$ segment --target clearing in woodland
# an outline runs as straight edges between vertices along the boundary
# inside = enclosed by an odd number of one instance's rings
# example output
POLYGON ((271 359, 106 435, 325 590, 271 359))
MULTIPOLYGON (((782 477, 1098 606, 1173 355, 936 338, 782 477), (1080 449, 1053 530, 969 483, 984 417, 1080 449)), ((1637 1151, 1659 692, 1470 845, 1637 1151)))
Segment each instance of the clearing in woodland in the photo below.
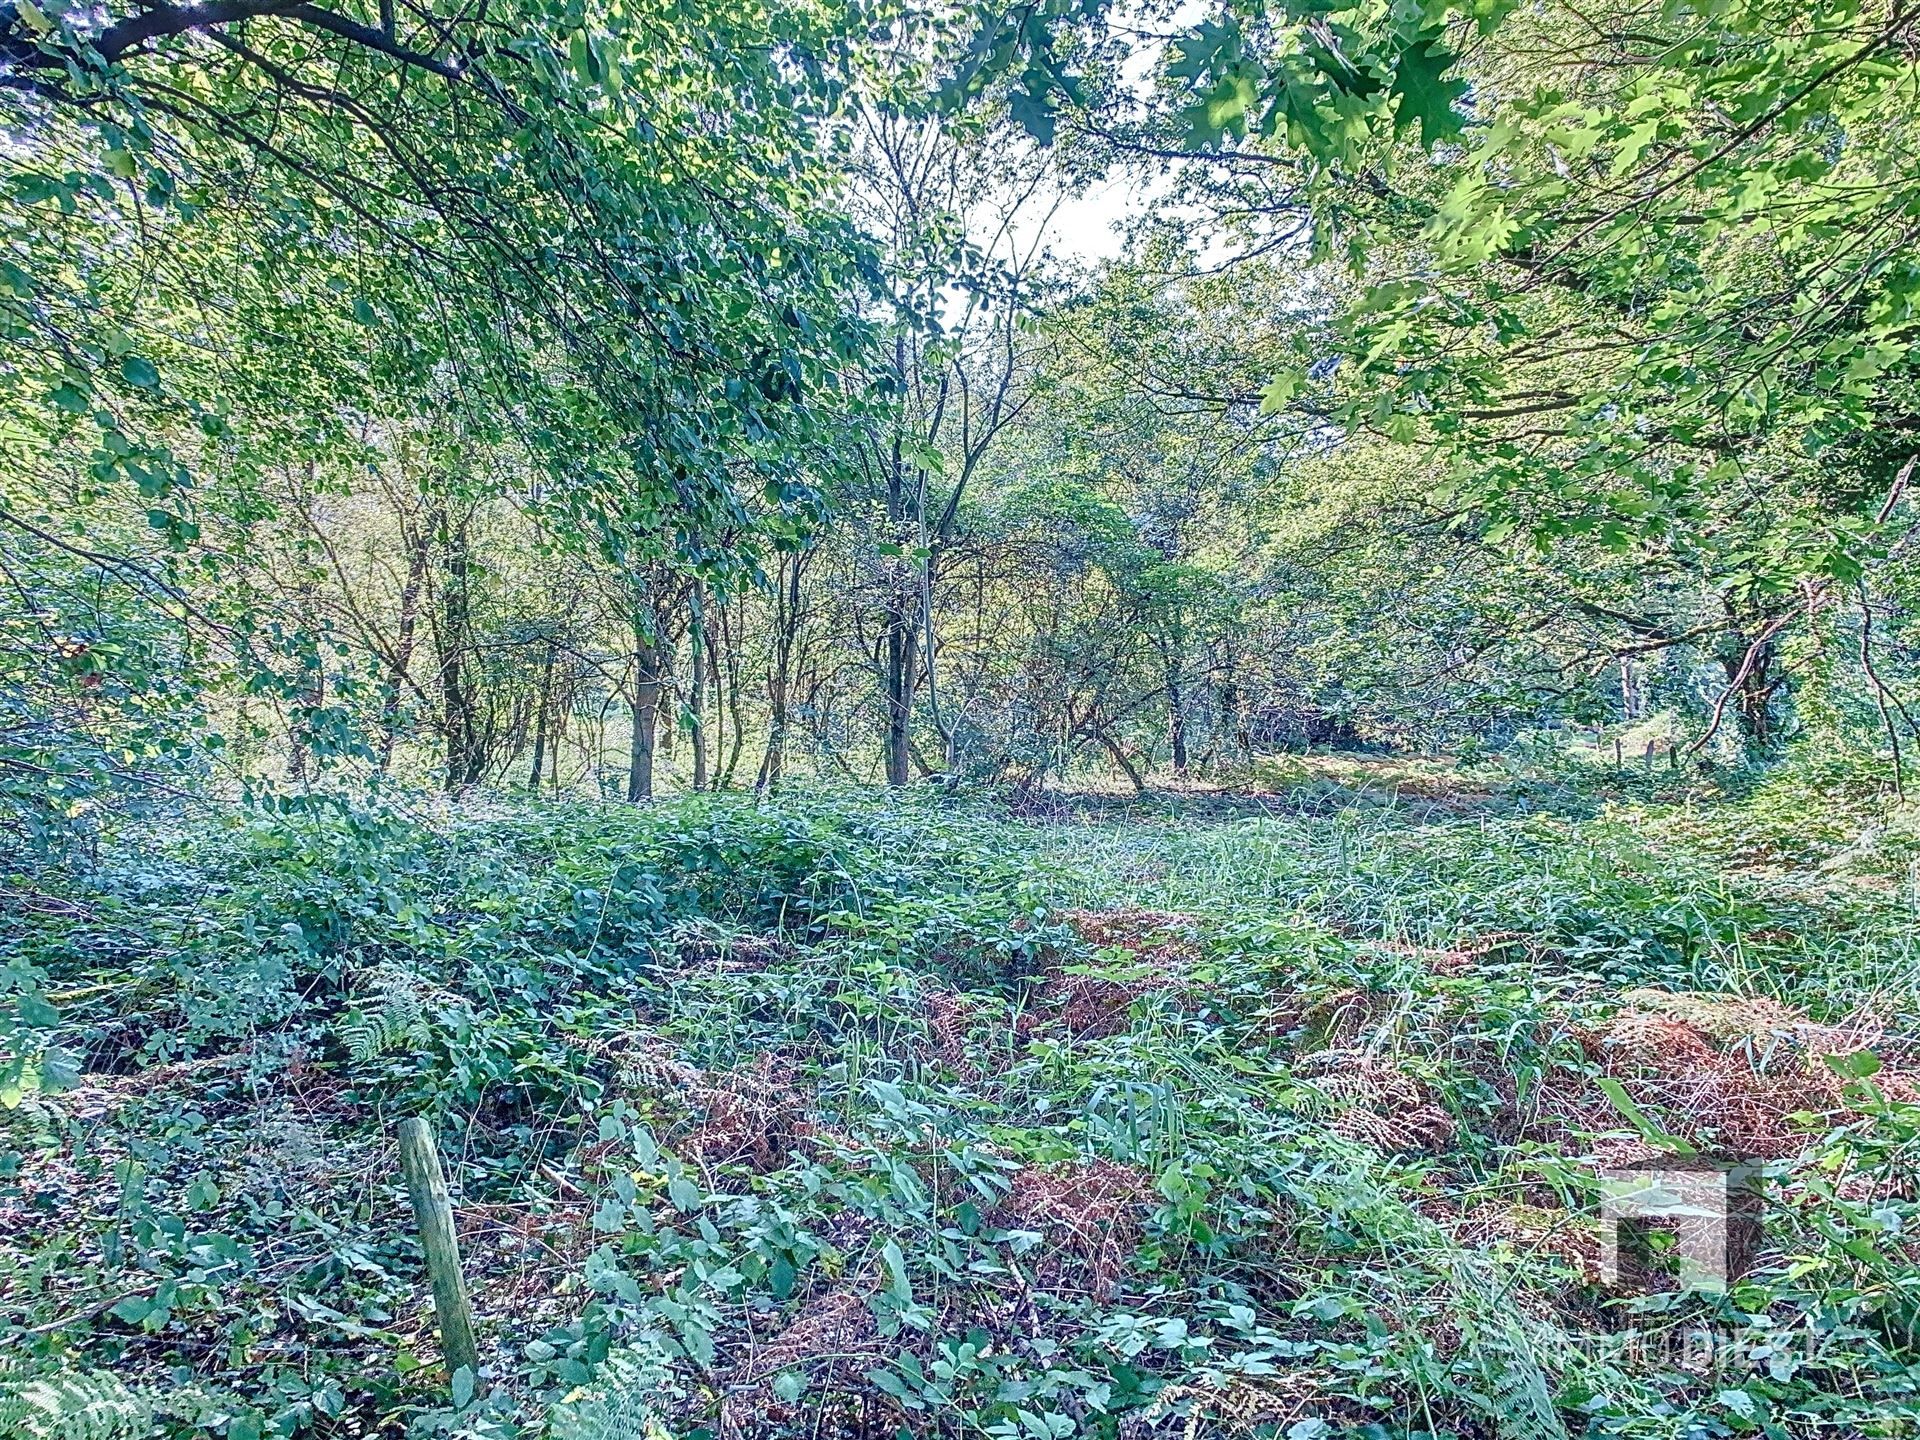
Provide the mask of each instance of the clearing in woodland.
POLYGON ((1920 836, 1811 834, 1792 778, 1731 798, 1662 777, 1568 769, 1552 776, 1315 757, 1241 795, 1058 796, 1048 812, 819 792, 778 800, 691 796, 647 810, 508 806, 230 825, 217 835, 153 836, 66 886, 9 890, 16 963, 38 966, 72 1075, 7 1111, 0 1288, 15 1339, 69 1365, 66 1402, 165 1431, 597 1435, 1460 1435, 1901 1434, 1911 1407, 1913 1153, 1920 1126, 1913 876, 1920 836), (1602 1283, 1597 1169, 1691 1151, 1767 1162, 1765 1240, 1724 1296, 1602 1283), (390 1132, 413 1112, 436 1116, 479 1333, 480 1373, 448 1379, 390 1132))
POLYGON ((0 1440, 1920 1440, 1920 440, 1920 0, 0 0, 0 1440))

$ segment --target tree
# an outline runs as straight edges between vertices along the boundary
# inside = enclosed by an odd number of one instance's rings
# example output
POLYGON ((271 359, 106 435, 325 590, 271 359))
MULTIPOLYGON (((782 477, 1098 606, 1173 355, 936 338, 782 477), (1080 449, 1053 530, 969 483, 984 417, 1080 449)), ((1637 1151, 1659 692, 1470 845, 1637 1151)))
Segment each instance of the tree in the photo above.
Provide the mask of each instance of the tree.
MULTIPOLYGON (((311 472, 316 493, 338 491, 358 469, 389 470, 410 431, 503 463, 468 476, 469 494, 513 496, 562 548, 633 569, 692 551, 735 580, 755 573, 752 540, 721 549, 696 537, 746 536, 751 518, 807 511, 830 436, 859 405, 841 379, 863 362, 869 329, 856 317, 873 275, 870 252, 840 213, 830 122, 859 17, 831 7, 689 12, 684 6, 520 3, 474 12, 411 4, 340 7, 221 1, 200 6, 0 6, 0 116, 23 142, 5 155, 0 316, 12 475, 0 521, 62 567, 92 567, 141 598, 153 625, 187 631, 180 645, 219 653, 288 710, 347 715, 282 648, 314 649, 308 625, 256 626, 243 540, 286 501, 262 476, 311 472), (57 521, 51 491, 71 487, 57 521), (137 491, 135 529, 119 523, 137 491)), ((458 504, 409 510, 403 616, 383 642, 386 704, 371 756, 390 755, 418 635, 437 626, 438 704, 451 784, 479 778, 489 740, 466 595, 472 575, 458 504)))

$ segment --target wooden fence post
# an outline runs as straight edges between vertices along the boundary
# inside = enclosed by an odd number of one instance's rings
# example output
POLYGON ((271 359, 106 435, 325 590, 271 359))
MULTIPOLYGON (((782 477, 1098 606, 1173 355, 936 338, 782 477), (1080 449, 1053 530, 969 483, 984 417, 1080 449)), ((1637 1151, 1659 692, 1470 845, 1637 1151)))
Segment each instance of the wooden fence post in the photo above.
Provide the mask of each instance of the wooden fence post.
POLYGON ((441 1338, 443 1357, 450 1375, 464 1368, 477 1378, 478 1354, 473 1332, 471 1309, 462 1273, 451 1204, 432 1131, 424 1119, 415 1117, 402 1120, 397 1130, 403 1168, 427 1266, 441 1338))

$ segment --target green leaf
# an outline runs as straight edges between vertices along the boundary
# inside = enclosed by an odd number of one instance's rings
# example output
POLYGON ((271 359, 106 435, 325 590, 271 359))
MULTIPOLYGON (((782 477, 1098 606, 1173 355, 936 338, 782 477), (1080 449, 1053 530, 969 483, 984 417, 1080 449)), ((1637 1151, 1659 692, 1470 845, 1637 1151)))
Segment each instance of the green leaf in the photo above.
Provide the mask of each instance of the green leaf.
POLYGON ((1458 59, 1445 46, 1439 31, 1429 32, 1399 53, 1390 94, 1397 99, 1394 123, 1396 135, 1418 121, 1423 146, 1430 146, 1461 131, 1465 120, 1455 108, 1455 101, 1469 88, 1464 80, 1447 80, 1444 75, 1458 59))
POLYGON ((882 1246, 882 1255, 889 1272, 890 1280, 887 1294, 902 1306, 912 1304, 912 1288, 900 1247, 894 1240, 888 1239, 882 1246))
POLYGON ((1825 1064, 1838 1075, 1844 1078, 1857 1079, 1868 1079, 1879 1073, 1882 1067, 1881 1059, 1872 1051, 1863 1050, 1844 1054, 1829 1054, 1823 1057, 1825 1064))
POLYGON ((690 1212, 701 1207, 703 1196, 702 1191, 682 1174, 677 1171, 669 1179, 667 1189, 668 1199, 681 1212, 690 1212))
POLYGON ((1008 113, 1039 145, 1050 145, 1055 137, 1057 121, 1051 98, 1043 88, 1037 90, 1030 85, 1013 91, 1008 98, 1008 113))
POLYGON ((1304 377, 1297 371, 1283 371, 1273 376, 1261 392, 1260 414, 1265 415, 1275 414, 1284 409, 1300 388, 1304 377))
POLYGON ((922 1403, 898 1374, 888 1369, 874 1369, 865 1373, 867 1381, 882 1392, 916 1409, 922 1408, 922 1403))
POLYGON ((128 355, 121 361, 121 374, 127 383, 138 388, 149 389, 157 388, 159 377, 156 367, 149 361, 137 355, 128 355))
POLYGON ((1649 1144, 1674 1154, 1689 1155, 1696 1153, 1694 1147, 1684 1140, 1665 1131, 1645 1115, 1618 1080, 1611 1077, 1599 1077, 1595 1082, 1609 1100, 1649 1144))

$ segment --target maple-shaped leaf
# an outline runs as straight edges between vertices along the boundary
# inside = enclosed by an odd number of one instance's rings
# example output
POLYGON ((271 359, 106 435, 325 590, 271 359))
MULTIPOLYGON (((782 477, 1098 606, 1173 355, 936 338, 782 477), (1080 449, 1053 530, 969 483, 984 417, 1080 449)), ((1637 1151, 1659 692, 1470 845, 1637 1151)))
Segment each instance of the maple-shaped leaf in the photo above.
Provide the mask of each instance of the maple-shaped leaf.
POLYGON ((1423 145, 1428 146, 1460 132, 1466 122, 1453 103, 1469 88, 1465 80, 1444 78, 1447 71, 1455 64, 1457 57, 1445 47, 1437 30, 1423 34, 1398 55, 1390 94, 1397 99, 1394 125, 1397 134, 1418 120, 1423 145))
POLYGON ((1008 99, 1009 116, 1024 129, 1041 146, 1051 145, 1056 131, 1056 114, 1050 93, 1045 87, 1044 79, 1036 86, 1030 74, 1023 78, 1023 87, 1013 90, 1008 99))
POLYGON ((1243 51, 1243 37, 1236 20, 1229 16, 1222 22, 1204 20, 1188 35, 1175 42, 1167 53, 1167 73, 1174 78, 1197 85, 1238 60, 1243 51))

